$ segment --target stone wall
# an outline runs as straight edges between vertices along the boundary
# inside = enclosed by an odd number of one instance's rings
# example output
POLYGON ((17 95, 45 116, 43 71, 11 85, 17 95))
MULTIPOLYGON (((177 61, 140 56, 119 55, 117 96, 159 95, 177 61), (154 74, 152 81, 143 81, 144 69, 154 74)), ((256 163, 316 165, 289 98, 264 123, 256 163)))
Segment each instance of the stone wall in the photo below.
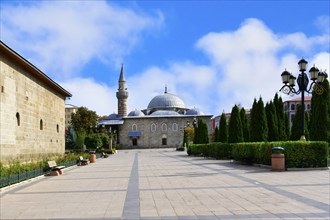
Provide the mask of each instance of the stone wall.
POLYGON ((6 164, 9 160, 18 159, 21 161, 27 161, 37 160, 46 155, 63 154, 65 149, 65 138, 64 129, 65 123, 64 119, 65 115, 65 98, 52 89, 45 83, 39 80, 20 66, 5 57, 1 56, 0 65, 1 74, 0 83, 1 88, 0 95, 0 118, 1 122, 0 129, 0 161, 6 164))
MULTIPOLYGON (((134 117, 124 118, 124 124, 119 127, 119 136, 120 144, 123 148, 127 149, 134 148, 174 148, 182 145, 183 141, 183 129, 186 125, 187 121, 192 125, 194 116, 174 116, 170 117, 134 117), (134 131, 140 132, 141 136, 137 137, 137 146, 133 146, 133 137, 128 136, 129 132, 136 132, 134 131), (166 138, 166 145, 163 145, 163 138, 166 138)), ((211 131, 211 123, 210 116, 197 116, 203 119, 207 123, 209 130, 209 135, 211 131)))

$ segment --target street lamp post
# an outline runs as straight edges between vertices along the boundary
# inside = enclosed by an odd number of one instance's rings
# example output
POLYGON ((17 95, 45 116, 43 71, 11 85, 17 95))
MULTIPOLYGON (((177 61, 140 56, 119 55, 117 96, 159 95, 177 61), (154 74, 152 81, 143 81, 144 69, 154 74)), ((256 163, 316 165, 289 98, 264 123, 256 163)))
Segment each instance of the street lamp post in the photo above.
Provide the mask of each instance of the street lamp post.
POLYGON ((197 126, 197 120, 195 116, 193 119, 193 124, 194 130, 197 126))
POLYGON ((301 126, 301 136, 300 140, 305 140, 304 116, 305 110, 304 100, 304 96, 305 92, 311 94, 313 90, 319 95, 323 93, 324 89, 321 84, 327 77, 327 73, 319 71, 318 67, 313 66, 309 71, 312 82, 308 89, 309 80, 307 74, 305 73, 307 64, 308 63, 305 59, 301 59, 298 63, 300 73, 298 79, 290 73, 285 69, 281 74, 283 85, 279 91, 283 92, 283 93, 288 95, 292 95, 296 94, 297 95, 301 93, 301 98, 302 112, 301 119, 302 117, 301 126), (295 89, 295 79, 298 85, 298 90, 295 89))
POLYGON ((184 141, 183 146, 185 150, 187 146, 187 142, 189 142, 188 137, 187 127, 188 129, 190 126, 190 124, 188 120, 187 120, 186 124, 183 128, 183 136, 184 134, 183 143, 184 141))

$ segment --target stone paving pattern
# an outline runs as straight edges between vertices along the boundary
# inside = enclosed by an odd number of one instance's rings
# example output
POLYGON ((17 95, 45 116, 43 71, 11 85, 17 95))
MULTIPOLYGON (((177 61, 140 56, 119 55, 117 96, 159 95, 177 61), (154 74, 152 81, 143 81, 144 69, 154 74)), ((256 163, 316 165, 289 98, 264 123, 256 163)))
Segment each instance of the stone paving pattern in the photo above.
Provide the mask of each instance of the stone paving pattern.
POLYGON ((329 219, 330 181, 330 175, 329 170, 273 172, 266 168, 240 165, 226 161, 214 160, 197 157, 190 157, 184 152, 178 152, 173 149, 148 149, 144 150, 122 150, 108 158, 100 159, 95 163, 65 170, 61 176, 48 176, 20 186, 2 190, 0 200, 0 219, 6 220, 11 219, 110 219, 144 219, 148 220, 161 219, 171 220, 180 219, 192 220, 197 219, 211 220, 216 219, 264 219, 268 220, 279 219, 329 219))

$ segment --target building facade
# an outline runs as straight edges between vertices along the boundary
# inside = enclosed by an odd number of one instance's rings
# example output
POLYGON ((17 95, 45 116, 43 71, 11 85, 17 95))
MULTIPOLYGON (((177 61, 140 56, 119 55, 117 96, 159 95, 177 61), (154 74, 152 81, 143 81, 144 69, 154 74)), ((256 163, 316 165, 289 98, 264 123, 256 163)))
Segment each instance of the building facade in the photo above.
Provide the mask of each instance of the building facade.
POLYGON ((112 114, 97 123, 99 127, 104 127, 114 138, 114 142, 118 144, 123 148, 129 149, 146 148, 168 148, 182 146, 183 140, 184 129, 188 124, 191 126, 195 120, 201 119, 207 124, 210 138, 212 128, 211 119, 212 115, 206 115, 196 108, 189 109, 185 107, 184 102, 177 96, 167 92, 167 87, 165 87, 164 94, 157 95, 150 101, 146 109, 140 110, 133 110, 127 114, 127 103, 128 93, 124 76, 123 66, 122 66, 119 79, 117 96, 118 102, 118 114, 112 114))
POLYGON ((72 113, 76 113, 79 107, 75 106, 71 104, 65 104, 65 129, 69 129, 68 128, 71 124, 71 119, 72 113))
POLYGON ((65 138, 64 134, 65 126, 65 101, 66 97, 71 97, 71 94, 64 89, 36 67, 14 51, 0 40, 0 68, 1 72, 0 83, 1 88, 0 99, 0 118, 1 122, 0 129, 0 161, 5 164, 12 159, 17 159, 28 162, 33 160, 37 160, 47 155, 62 154, 65 150, 65 138))
MULTIPOLYGON (((295 114, 297 109, 297 105, 301 105, 301 98, 297 98, 289 100, 283 102, 284 106, 284 112, 288 115, 290 123, 290 128, 291 128, 293 123, 294 117, 295 114)), ((309 113, 311 109, 311 96, 305 96, 304 99, 304 103, 305 107, 304 110, 309 113)))

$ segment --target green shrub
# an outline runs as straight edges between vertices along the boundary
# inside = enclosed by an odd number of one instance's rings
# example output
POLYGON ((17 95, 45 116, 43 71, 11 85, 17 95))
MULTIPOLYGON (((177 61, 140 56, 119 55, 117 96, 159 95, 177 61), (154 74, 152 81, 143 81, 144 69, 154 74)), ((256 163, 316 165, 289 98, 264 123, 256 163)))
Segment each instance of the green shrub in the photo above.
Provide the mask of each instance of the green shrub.
POLYGON ((284 142, 283 147, 285 148, 286 164, 287 167, 326 167, 327 165, 327 159, 329 155, 328 148, 329 146, 327 142, 315 141, 307 142, 295 141, 293 142, 284 142))
POLYGON ((205 146, 208 144, 192 144, 188 146, 188 150, 187 151, 188 155, 201 156, 205 156, 205 146))
POLYGON ((232 144, 226 143, 215 142, 210 144, 207 147, 207 155, 211 157, 213 157, 217 159, 227 159, 231 158, 232 150, 232 144))
POLYGON ((26 163, 22 163, 17 159, 11 161, 8 166, 4 166, 1 162, 0 165, 0 177, 3 177, 28 171, 36 169, 41 168, 45 171, 48 171, 49 169, 47 161, 54 160, 55 160, 57 164, 74 161, 78 160, 79 156, 83 156, 85 158, 89 158, 89 153, 79 153, 77 154, 73 153, 69 153, 71 154, 66 154, 62 156, 55 156, 49 157, 37 162, 26 163))
POLYGON ((85 139, 85 143, 88 149, 94 149, 94 151, 97 147, 101 147, 103 143, 102 144, 102 140, 99 134, 93 134, 95 133, 88 135, 85 139))
POLYGON ((230 144, 222 143, 200 144, 189 145, 187 151, 188 155, 211 157, 218 159, 228 159, 232 156, 236 161, 240 161, 249 164, 254 164, 254 163, 267 165, 271 165, 272 148, 277 147, 283 147, 284 149, 286 167, 289 168, 327 167, 327 159, 329 156, 329 146, 328 142, 314 141, 310 142, 296 141, 287 141, 285 142, 260 142, 242 143, 230 144))
POLYGON ((248 143, 236 143, 238 144, 233 144, 232 153, 233 158, 238 161, 241 161, 245 163, 251 164, 253 163, 252 159, 253 159, 254 152, 254 148, 248 143))

